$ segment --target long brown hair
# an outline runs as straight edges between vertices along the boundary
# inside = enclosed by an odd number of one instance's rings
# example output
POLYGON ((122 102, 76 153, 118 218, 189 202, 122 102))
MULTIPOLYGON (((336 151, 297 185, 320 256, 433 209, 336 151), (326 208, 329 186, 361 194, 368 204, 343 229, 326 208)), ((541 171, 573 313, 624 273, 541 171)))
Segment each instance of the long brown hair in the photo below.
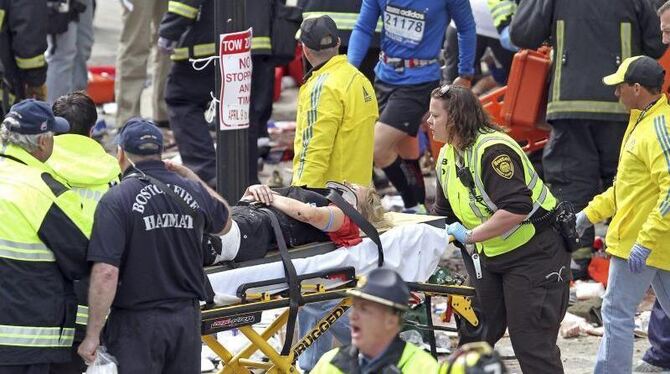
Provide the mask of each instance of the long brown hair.
POLYGON ((467 88, 455 85, 437 87, 431 92, 431 97, 442 101, 443 107, 447 112, 448 116, 447 131, 447 143, 452 145, 459 150, 464 150, 473 145, 479 134, 497 131, 502 131, 502 129, 493 123, 477 97, 467 88))

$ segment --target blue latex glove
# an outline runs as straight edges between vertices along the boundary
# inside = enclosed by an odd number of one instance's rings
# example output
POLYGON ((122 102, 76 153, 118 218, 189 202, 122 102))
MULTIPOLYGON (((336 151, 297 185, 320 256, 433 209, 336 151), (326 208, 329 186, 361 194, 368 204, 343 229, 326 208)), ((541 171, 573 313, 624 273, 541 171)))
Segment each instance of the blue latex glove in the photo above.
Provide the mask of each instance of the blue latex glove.
POLYGON ((509 32, 510 32, 510 27, 508 26, 501 31, 500 36, 500 43, 502 47, 510 51, 515 52, 519 51, 519 48, 512 43, 509 32))
POLYGON ((469 244, 467 240, 469 235, 469 231, 460 223, 456 222, 451 224, 447 228, 447 234, 451 235, 458 241, 463 244, 469 244))
POLYGON ((164 54, 169 55, 173 54, 177 43, 176 41, 172 41, 168 39, 161 37, 160 36, 157 42, 157 46, 159 51, 164 54))
POLYGON ((646 261, 650 253, 650 250, 636 243, 633 248, 629 256, 628 263, 630 271, 634 273, 639 273, 646 269, 646 261))
POLYGON ((588 218, 584 212, 585 211, 580 211, 576 216, 576 228, 577 234, 581 237, 587 229, 593 225, 588 218))

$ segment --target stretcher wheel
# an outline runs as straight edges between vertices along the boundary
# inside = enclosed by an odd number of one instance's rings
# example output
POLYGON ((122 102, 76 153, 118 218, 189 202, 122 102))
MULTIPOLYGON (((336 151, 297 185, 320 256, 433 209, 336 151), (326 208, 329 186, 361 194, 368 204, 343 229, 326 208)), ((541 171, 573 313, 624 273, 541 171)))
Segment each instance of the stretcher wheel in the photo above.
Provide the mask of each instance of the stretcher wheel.
POLYGON ((473 307, 479 321, 478 327, 471 325, 468 321, 457 314, 454 314, 456 321, 459 337, 459 347, 460 345, 472 342, 485 341, 485 330, 486 322, 483 314, 478 306, 473 307))

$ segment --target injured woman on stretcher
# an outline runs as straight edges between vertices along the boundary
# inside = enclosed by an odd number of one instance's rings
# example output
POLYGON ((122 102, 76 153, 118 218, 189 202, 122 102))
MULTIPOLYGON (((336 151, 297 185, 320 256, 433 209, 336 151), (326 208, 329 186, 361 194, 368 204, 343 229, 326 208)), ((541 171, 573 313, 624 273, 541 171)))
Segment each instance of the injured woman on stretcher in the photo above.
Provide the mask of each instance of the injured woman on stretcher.
MULTIPOLYGON (((320 193, 300 187, 291 187, 276 189, 263 185, 249 186, 238 204, 231 207, 232 226, 228 234, 220 236, 220 244, 215 237, 211 247, 205 251, 205 265, 213 265, 228 261, 241 262, 263 258, 269 250, 276 248, 277 244, 271 221, 270 212, 276 217, 288 247, 293 247, 315 242, 332 242, 337 246, 350 247, 359 244, 362 240, 359 227, 345 212, 320 193)), ((344 200, 356 208, 359 213, 378 230, 390 229, 390 224, 385 218, 379 197, 374 189, 357 185, 348 184, 330 183, 330 187, 336 189, 342 196, 344 200)))

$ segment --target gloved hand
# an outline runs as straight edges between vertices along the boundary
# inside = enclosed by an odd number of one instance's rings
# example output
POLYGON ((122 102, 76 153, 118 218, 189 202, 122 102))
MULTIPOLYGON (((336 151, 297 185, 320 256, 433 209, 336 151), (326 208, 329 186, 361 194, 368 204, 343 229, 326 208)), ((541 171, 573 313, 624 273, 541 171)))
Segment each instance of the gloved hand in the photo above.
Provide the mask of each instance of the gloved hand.
POLYGON ((502 47, 510 51, 515 52, 519 51, 519 48, 512 43, 509 32, 510 32, 510 26, 506 26, 500 33, 500 43, 502 47))
POLYGON ((456 222, 451 224, 447 228, 447 234, 452 236, 458 241, 463 244, 470 244, 470 241, 469 241, 471 234, 470 230, 468 230, 460 223, 456 222))
POLYGON ((576 229, 577 233, 580 237, 584 234, 585 230, 594 225, 590 221, 586 215, 583 210, 576 214, 576 229))
POLYGON ((629 256, 628 263, 630 271, 634 273, 639 273, 646 269, 646 261, 650 253, 650 250, 636 243, 633 248, 629 256))
POLYGON ((178 42, 161 37, 160 36, 157 42, 157 46, 159 51, 164 54, 169 55, 173 54, 176 46, 178 42))
POLYGON ((47 89, 46 84, 43 84, 39 86, 34 86, 26 85, 25 90, 25 94, 26 98, 31 98, 42 101, 46 100, 47 94, 47 89))

